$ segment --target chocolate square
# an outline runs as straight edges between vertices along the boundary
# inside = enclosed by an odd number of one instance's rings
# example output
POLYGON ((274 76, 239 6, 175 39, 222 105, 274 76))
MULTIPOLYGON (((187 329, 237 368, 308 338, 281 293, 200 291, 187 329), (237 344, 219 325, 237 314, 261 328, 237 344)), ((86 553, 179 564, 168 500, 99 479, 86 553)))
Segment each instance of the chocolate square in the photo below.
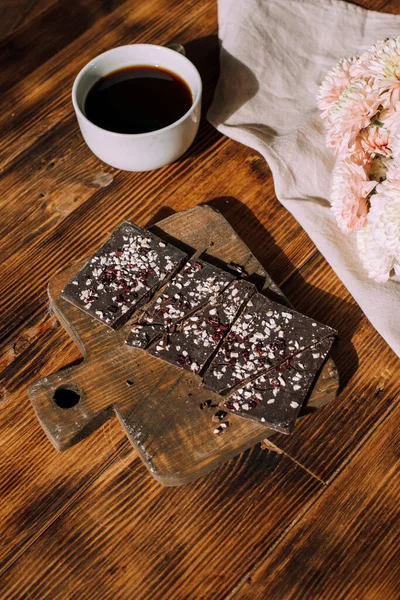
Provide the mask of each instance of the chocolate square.
POLYGON ((62 297, 90 315, 113 329, 117 329, 125 323, 136 309, 148 301, 161 285, 167 282, 181 266, 187 257, 181 250, 163 241, 155 235, 129 222, 125 221, 112 233, 110 237, 88 261, 75 277, 62 291, 62 297))
POLYGON ((250 283, 244 280, 235 280, 223 291, 217 296, 213 296, 208 303, 183 321, 173 333, 166 335, 148 350, 153 355, 177 366, 196 373, 201 373, 225 336, 238 313, 246 302, 256 291, 255 287, 250 283))
POLYGON ((204 376, 203 383, 205 387, 223 395, 242 382, 279 364, 284 360, 298 353, 305 348, 315 344, 321 339, 336 333, 331 328, 321 324, 310 318, 275 302, 258 293, 250 300, 232 328, 204 376))
POLYGON ((308 395, 313 382, 321 368, 335 339, 333 335, 324 339, 271 369, 232 392, 223 403, 224 409, 244 417, 258 421, 275 430, 284 433, 291 433, 299 412, 308 395))
POLYGON ((181 322, 189 315, 214 298, 224 290, 234 278, 234 276, 202 260, 191 260, 184 267, 165 287, 162 292, 146 309, 132 329, 126 343, 132 346, 145 349, 165 334, 175 332, 176 325, 181 322))

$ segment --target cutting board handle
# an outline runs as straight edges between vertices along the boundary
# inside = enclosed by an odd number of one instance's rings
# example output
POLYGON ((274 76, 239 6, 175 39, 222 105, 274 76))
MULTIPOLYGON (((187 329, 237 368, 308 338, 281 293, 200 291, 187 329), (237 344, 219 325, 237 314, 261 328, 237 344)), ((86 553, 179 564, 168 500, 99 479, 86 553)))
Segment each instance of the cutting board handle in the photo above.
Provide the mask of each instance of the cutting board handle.
POLYGON ((98 410, 93 409, 93 399, 87 403, 87 390, 88 373, 87 366, 82 364, 67 368, 59 372, 44 378, 34 383, 29 389, 30 398, 36 414, 47 435, 57 450, 64 450, 78 442, 96 429, 113 414, 113 409, 100 404, 98 410))

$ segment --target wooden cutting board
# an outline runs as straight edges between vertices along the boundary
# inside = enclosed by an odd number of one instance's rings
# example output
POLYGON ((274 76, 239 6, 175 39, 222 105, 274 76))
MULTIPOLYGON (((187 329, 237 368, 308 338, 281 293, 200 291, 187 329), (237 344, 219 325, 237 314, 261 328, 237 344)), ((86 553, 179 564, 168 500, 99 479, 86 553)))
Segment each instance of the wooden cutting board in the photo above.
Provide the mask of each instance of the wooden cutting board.
MULTIPOLYGON (((218 435, 212 433, 216 426, 212 419, 219 397, 200 387, 198 376, 180 370, 125 344, 130 323, 117 331, 113 331, 84 313, 60 297, 61 290, 77 271, 81 265, 74 265, 54 277, 49 283, 48 290, 51 308, 65 329, 81 350, 84 358, 81 363, 39 380, 30 387, 29 393, 36 414, 48 437, 58 450, 64 450, 77 443, 116 414, 129 439, 152 474, 162 485, 180 485, 206 473, 239 453, 275 433, 261 424, 228 414, 229 427, 218 435)), ((191 253, 205 251, 203 258, 224 267, 229 263, 241 264, 267 296, 284 303, 288 302, 263 268, 222 215, 205 204, 171 216, 149 228, 161 237, 176 244, 191 253)), ((330 358, 323 368, 314 386, 307 405, 307 410, 317 409, 335 397, 338 389, 338 374, 333 362, 330 358)))

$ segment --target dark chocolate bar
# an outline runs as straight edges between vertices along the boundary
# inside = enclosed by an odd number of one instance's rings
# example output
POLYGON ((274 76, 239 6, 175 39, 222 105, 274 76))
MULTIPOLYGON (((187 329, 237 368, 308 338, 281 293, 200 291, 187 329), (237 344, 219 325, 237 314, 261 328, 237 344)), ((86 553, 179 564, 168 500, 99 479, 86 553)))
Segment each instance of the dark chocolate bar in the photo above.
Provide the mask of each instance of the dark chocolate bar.
POLYGON ((182 265, 187 257, 185 253, 151 233, 129 222, 123 222, 103 245, 87 262, 70 283, 66 285, 61 294, 67 300, 111 328, 116 329, 125 323, 136 309, 148 301, 151 296, 160 286, 168 281, 182 265))
POLYGON ((309 346, 314 345, 322 338, 337 334, 334 330, 282 305, 275 303, 261 294, 256 294, 249 302, 233 326, 204 376, 203 383, 205 387, 223 395, 243 381, 265 371, 297 353, 309 346))
POLYGON ((185 266, 167 285, 159 296, 146 309, 132 329, 126 343, 132 346, 145 349, 155 341, 160 338, 166 333, 172 333, 175 329, 177 324, 181 322, 194 311, 214 298, 233 280, 234 276, 202 260, 191 260, 185 266))
POLYGON ((223 403, 224 409, 244 417, 261 422, 270 428, 283 433, 290 433, 293 428, 300 409, 307 397, 312 384, 327 356, 335 338, 331 336, 302 351, 239 388, 234 391, 223 403))
POLYGON ((225 336, 238 313, 249 298, 256 292, 256 288, 246 280, 234 280, 219 296, 213 296, 205 306, 186 318, 176 329, 173 333, 167 334, 160 340, 151 346, 148 351, 153 355, 179 367, 189 370, 195 373, 201 373, 225 336))

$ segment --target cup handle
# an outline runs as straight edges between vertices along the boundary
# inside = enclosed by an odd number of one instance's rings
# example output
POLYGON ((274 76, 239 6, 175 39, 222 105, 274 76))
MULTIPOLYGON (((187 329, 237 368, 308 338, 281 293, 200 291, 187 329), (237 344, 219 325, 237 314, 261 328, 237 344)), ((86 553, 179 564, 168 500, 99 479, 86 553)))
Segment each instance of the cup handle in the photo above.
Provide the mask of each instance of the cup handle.
POLYGON ((185 48, 180 44, 176 43, 170 43, 166 44, 167 49, 168 48, 175 51, 184 56, 186 56, 185 48))

